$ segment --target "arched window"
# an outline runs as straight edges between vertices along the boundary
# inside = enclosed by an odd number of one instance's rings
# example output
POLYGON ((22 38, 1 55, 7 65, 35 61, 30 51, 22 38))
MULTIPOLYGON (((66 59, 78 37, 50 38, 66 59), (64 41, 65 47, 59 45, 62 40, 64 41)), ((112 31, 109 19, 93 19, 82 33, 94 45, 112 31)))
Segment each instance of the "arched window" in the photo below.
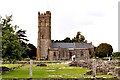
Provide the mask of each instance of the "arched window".
POLYGON ((65 52, 63 50, 63 58, 65 56, 65 52))
POLYGON ((54 56, 56 56, 56 52, 54 52, 54 56))
POLYGON ((81 51, 81 56, 83 56, 83 51, 81 51))
POLYGON ((44 38, 43 34, 42 36, 42 40, 44 38))

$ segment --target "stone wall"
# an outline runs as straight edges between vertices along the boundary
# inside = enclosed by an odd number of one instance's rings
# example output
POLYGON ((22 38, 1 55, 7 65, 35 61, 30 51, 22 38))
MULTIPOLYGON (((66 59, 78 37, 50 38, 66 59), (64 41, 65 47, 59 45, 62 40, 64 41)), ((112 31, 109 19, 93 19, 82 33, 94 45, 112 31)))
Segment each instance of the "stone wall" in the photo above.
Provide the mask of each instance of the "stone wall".
POLYGON ((120 68, 115 68, 115 73, 119 78, 120 76, 120 68))
POLYGON ((76 55, 76 59, 79 60, 86 60, 90 58, 89 55, 90 57, 89 52, 89 50, 87 49, 79 49, 75 50, 76 55))
POLYGON ((68 49, 64 48, 58 48, 60 49, 56 48, 58 49, 50 49, 49 52, 49 60, 69 60, 70 58, 68 49))
MULTIPOLYGON (((119 62, 113 61, 108 61, 98 60, 100 61, 96 61, 96 73, 101 74, 109 74, 114 75, 120 77, 120 68, 116 68, 117 65, 118 67, 119 62)), ((93 73, 93 61, 91 60, 87 60, 85 61, 81 60, 79 61, 75 61, 69 64, 71 66, 77 66, 85 68, 89 68, 90 70, 90 71, 86 73, 90 75, 93 73)))
POLYGON ((37 47, 39 47, 39 49, 37 49, 37 59, 40 59, 38 58, 43 59, 47 59, 48 57, 48 48, 50 47, 51 41, 51 12, 49 11, 44 12, 46 13, 42 13, 38 12, 38 39, 37 44, 38 42, 37 47))
POLYGON ((71 50, 73 51, 66 49, 68 48, 52 48, 54 49, 49 49, 48 54, 49 52, 49 60, 71 60, 71 59, 74 54, 76 58, 74 59, 78 61, 81 60, 88 60, 90 58, 89 49, 79 49, 71 50))
POLYGON ((40 56, 42 59, 46 59, 48 55, 48 50, 50 46, 51 41, 48 39, 41 39, 40 54, 40 56))
POLYGON ((48 54, 49 58, 47 59, 52 60, 58 60, 58 56, 59 54, 57 50, 49 50, 49 56, 48 54))

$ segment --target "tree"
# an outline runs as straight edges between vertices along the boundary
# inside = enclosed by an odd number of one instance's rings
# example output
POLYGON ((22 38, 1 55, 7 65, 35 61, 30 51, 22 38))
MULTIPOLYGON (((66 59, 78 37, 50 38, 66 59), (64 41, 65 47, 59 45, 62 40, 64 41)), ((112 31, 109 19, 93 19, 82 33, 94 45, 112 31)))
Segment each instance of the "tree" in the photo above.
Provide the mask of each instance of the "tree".
POLYGON ((71 43, 75 42, 80 43, 82 42, 87 43, 87 39, 86 41, 85 38, 81 33, 82 32, 77 32, 77 34, 73 39, 72 37, 72 41, 69 37, 67 37, 63 40, 57 40, 52 42, 62 42, 71 43))
MULTIPOLYGON (((2 60, 2 28, 0 23, 0 60, 2 60)), ((1 21, 1 16, 0 19, 1 21)))
POLYGON ((107 57, 112 55, 113 49, 111 45, 106 43, 101 43, 97 48, 96 46, 95 53, 96 57, 102 58, 103 57, 107 57))
POLYGON ((30 41, 25 37, 27 37, 26 34, 26 30, 23 30, 21 29, 17 31, 16 34, 17 35, 19 40, 20 40, 22 47, 24 47, 24 49, 26 53, 22 54, 23 59, 24 58, 28 58, 27 51, 29 49, 30 49, 28 46, 27 42, 30 41))
POLYGON ((120 57, 120 52, 113 52, 112 55, 114 57, 120 57))
POLYGON ((26 30, 23 30, 21 29, 16 32, 16 33, 18 36, 19 40, 23 41, 21 42, 26 42, 30 40, 26 39, 27 36, 24 34, 26 34, 26 30))
POLYGON ((68 37, 67 37, 63 40, 61 41, 63 42, 71 42, 71 39, 68 37))
POLYGON ((29 49, 27 50, 27 54, 31 60, 32 59, 35 57, 36 57, 36 47, 32 44, 29 43, 28 45, 29 49))
POLYGON ((16 34, 16 30, 18 27, 17 25, 13 26, 11 23, 12 21, 12 16, 6 16, 6 18, 0 18, 0 26, 2 29, 2 55, 3 61, 8 61, 12 63, 16 61, 17 60, 21 60, 22 58, 22 54, 25 54, 26 52, 26 47, 23 47, 18 35, 16 34))
POLYGON ((78 43, 82 42, 86 42, 85 43, 88 41, 84 39, 86 38, 80 33, 82 32, 77 32, 76 38, 75 36, 72 40, 72 42, 80 42, 78 43))

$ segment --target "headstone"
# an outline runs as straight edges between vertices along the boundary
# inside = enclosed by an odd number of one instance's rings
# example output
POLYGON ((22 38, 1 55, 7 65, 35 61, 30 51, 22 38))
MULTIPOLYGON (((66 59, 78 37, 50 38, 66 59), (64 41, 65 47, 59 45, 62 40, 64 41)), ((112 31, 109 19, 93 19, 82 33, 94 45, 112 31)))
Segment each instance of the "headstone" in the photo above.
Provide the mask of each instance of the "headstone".
POLYGON ((75 61, 75 55, 72 56, 72 61, 75 61))
POLYGON ((109 57, 109 62, 111 58, 112 57, 109 57))

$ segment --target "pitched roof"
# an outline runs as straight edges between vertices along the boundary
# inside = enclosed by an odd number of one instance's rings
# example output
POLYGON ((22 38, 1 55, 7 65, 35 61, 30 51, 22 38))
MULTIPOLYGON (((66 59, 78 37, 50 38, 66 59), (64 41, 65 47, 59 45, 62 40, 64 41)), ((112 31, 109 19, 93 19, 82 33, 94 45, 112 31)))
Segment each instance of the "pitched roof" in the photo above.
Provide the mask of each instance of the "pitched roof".
POLYGON ((53 42, 51 46, 51 48, 62 48, 75 49, 83 49, 94 48, 94 46, 90 43, 62 43, 64 42, 59 43, 55 43, 53 42))

